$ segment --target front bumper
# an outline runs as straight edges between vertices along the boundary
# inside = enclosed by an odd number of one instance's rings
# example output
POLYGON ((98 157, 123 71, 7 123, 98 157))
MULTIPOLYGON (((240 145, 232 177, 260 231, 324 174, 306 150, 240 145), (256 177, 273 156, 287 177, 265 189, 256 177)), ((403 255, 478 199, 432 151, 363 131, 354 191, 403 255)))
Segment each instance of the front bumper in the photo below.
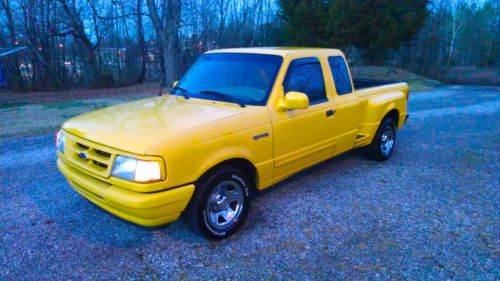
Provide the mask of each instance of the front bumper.
POLYGON ((134 192, 105 182, 81 172, 78 168, 69 163, 62 158, 57 159, 57 167, 67 179, 70 185, 79 193, 87 199, 97 205, 115 215, 123 219, 140 225, 149 227, 161 225, 174 221, 178 218, 187 205, 194 191, 194 185, 191 184, 163 191, 147 193, 134 192))

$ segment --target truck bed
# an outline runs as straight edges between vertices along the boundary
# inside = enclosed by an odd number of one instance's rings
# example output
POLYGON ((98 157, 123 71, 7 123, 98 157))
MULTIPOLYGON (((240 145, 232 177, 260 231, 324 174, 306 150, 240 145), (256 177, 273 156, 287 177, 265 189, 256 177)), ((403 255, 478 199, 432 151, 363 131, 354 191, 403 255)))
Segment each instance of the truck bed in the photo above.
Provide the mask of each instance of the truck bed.
POLYGON ((392 80, 382 80, 362 79, 353 79, 353 82, 355 90, 359 90, 374 87, 383 86, 393 84, 403 83, 402 81, 392 80))

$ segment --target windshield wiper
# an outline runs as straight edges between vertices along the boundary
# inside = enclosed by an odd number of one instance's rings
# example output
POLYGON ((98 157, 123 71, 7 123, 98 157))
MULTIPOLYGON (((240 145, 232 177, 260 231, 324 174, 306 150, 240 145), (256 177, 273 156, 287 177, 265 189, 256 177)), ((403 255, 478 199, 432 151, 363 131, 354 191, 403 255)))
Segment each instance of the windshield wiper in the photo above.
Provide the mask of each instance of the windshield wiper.
POLYGON ((177 91, 181 92, 182 96, 186 99, 190 99, 190 96, 189 98, 188 93, 189 91, 181 87, 177 86, 176 86, 171 89, 175 90, 179 90, 177 91))
POLYGON ((221 92, 210 90, 202 90, 204 91, 199 91, 199 93, 210 95, 223 99, 223 100, 231 103, 235 103, 239 105, 241 107, 245 107, 246 105, 239 100, 230 95, 221 92))

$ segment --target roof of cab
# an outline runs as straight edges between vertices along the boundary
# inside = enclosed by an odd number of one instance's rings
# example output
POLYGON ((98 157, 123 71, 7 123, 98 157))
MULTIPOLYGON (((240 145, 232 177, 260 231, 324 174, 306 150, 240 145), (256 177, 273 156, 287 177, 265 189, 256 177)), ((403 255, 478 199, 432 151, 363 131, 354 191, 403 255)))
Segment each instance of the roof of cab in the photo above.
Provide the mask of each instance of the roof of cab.
POLYGON ((336 54, 344 55, 341 51, 337 49, 322 48, 306 47, 250 47, 246 48, 238 48, 220 49, 208 51, 205 53, 242 53, 263 54, 267 54, 285 56, 290 53, 305 53, 309 54, 313 53, 320 54, 336 54))

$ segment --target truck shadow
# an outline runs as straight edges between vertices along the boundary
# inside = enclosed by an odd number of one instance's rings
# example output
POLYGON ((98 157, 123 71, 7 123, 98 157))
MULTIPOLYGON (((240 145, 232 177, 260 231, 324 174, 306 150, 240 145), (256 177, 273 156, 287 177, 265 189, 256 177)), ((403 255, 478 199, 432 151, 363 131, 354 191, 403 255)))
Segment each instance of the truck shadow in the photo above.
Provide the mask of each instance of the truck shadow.
POLYGON ((212 242, 196 235, 189 231, 182 221, 173 222, 170 227, 157 228, 162 231, 170 238, 187 243, 196 243, 208 244, 216 248, 223 247, 226 245, 235 243, 241 240, 247 240, 244 238, 245 232, 250 232, 254 229, 266 224, 265 216, 259 208, 254 208, 263 201, 273 201, 272 197, 277 196, 285 192, 292 196, 295 190, 300 189, 305 192, 312 187, 299 184, 305 179, 316 176, 319 173, 330 173, 334 172, 340 175, 358 166, 360 162, 374 162, 365 157, 362 150, 356 149, 345 153, 334 158, 332 158, 308 168, 288 178, 283 181, 264 190, 256 192, 251 200, 253 204, 245 223, 237 234, 225 240, 218 242, 212 242))
MULTIPOLYGON (((330 159, 324 161, 308 168, 262 191, 258 191, 252 200, 258 205, 262 200, 268 202, 274 200, 270 197, 281 196, 285 193, 294 196, 293 194, 308 193, 318 192, 317 187, 306 184, 315 178, 324 177, 325 173, 330 178, 334 179, 344 175, 355 169, 359 169, 360 163, 369 163, 374 161, 367 158, 361 149, 352 150, 330 159)), ((246 224, 242 229, 250 229, 256 227, 266 226, 265 214, 263 214, 259 208, 251 208, 246 224)), ((319 188, 328 188, 335 192, 335 179, 332 183, 319 188)))
POLYGON ((359 161, 371 162, 371 160, 367 159, 360 148, 355 150, 349 151, 333 158, 324 161, 308 168, 268 188, 262 191, 257 192, 256 197, 257 198, 273 192, 283 187, 284 186, 289 185, 295 182, 300 178, 310 176, 316 173, 321 172, 325 172, 325 169, 335 169, 341 173, 343 169, 350 169, 359 161))

